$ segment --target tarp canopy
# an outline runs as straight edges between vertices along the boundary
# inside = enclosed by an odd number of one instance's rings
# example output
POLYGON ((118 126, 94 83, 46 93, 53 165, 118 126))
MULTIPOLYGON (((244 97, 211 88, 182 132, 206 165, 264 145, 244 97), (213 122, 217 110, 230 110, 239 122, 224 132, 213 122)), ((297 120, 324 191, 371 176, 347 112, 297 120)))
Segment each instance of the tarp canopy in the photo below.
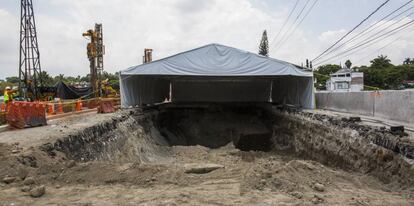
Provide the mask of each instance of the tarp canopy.
POLYGON ((62 99, 77 99, 82 97, 84 98, 88 98, 92 93, 92 89, 91 87, 81 88, 74 88, 76 87, 66 85, 64 82, 60 81, 55 85, 56 93, 55 97, 62 99))
POLYGON ((162 102, 166 99, 176 102, 269 102, 298 105, 304 108, 314 108, 313 73, 293 64, 244 51, 238 49, 216 44, 212 44, 149 63, 132 67, 120 72, 121 98, 122 106, 137 106, 145 104, 153 104, 162 102))

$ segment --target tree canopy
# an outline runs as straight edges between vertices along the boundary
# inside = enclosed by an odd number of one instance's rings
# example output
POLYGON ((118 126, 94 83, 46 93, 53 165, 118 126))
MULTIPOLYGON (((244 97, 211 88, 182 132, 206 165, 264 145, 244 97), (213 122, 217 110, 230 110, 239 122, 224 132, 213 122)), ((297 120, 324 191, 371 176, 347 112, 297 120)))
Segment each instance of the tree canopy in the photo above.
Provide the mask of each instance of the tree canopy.
POLYGON ((328 64, 318 67, 317 69, 314 73, 314 75, 317 80, 315 87, 319 90, 325 90, 326 88, 326 82, 330 79, 330 75, 340 70, 342 66, 333 64, 328 64))
POLYGON ((387 56, 381 55, 376 58, 370 61, 371 63, 371 67, 375 68, 380 69, 388 68, 394 66, 391 63, 391 61, 387 56))
MULTIPOLYGON (((408 85, 407 81, 414 81, 414 63, 412 58, 406 58, 401 65, 393 65, 388 57, 384 55, 381 55, 376 58, 370 61, 372 65, 368 66, 353 67, 353 69, 364 73, 364 84, 367 86, 374 87, 386 90, 395 89, 412 88, 413 86, 408 85)), ((319 66, 315 72, 315 77, 317 80, 315 87, 320 90, 324 90, 326 86, 326 81, 330 79, 330 74, 334 73, 340 69, 341 67, 337 65, 328 64, 328 65, 319 66)), ((350 66, 345 63, 345 64, 348 68, 350 66)))
MULTIPOLYGON (((43 86, 48 87, 52 87, 56 85, 57 83, 61 81, 67 84, 74 84, 86 82, 89 82, 90 76, 89 74, 85 76, 82 76, 78 75, 77 77, 67 76, 63 75, 65 74, 60 74, 54 77, 50 75, 45 71, 40 72, 40 76, 42 80, 43 86)), ((103 80, 109 79, 108 80, 108 81, 115 89, 119 88, 119 74, 117 73, 112 74, 104 71, 102 75, 103 80)), ((19 78, 15 76, 11 76, 13 77, 7 77, 5 81, 1 82, 0 83, 0 90, 2 90, 7 86, 17 86, 19 82, 19 78)))
POLYGON ((349 69, 351 69, 352 65, 352 62, 349 60, 348 59, 345 63, 345 66, 349 69))

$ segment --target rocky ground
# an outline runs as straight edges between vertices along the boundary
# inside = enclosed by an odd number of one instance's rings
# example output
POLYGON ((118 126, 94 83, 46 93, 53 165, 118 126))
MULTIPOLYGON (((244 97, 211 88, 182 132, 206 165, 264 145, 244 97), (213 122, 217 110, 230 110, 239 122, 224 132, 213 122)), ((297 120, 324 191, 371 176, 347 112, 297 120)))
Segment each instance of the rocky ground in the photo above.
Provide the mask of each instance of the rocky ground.
MULTIPOLYGON (((278 132, 273 132, 274 142, 288 149, 273 149, 268 152, 239 150, 230 142, 215 149, 199 146, 171 145, 171 139, 164 139, 157 129, 159 125, 148 117, 142 117, 141 112, 124 112, 97 118, 92 125, 89 116, 78 117, 68 122, 64 121, 56 122, 55 126, 45 129, 66 128, 65 133, 60 135, 50 134, 54 137, 45 137, 41 144, 17 143, 6 141, 0 144, 0 205, 414 205, 414 187, 411 180, 414 168, 407 157, 397 153, 389 154, 387 159, 367 165, 365 161, 367 157, 361 154, 360 161, 343 160, 335 155, 330 155, 336 162, 329 161, 330 150, 325 151, 327 156, 324 160, 319 150, 325 143, 307 149, 312 152, 302 152, 303 148, 310 146, 300 142, 302 136, 312 136, 311 129, 319 132, 314 124, 322 128, 326 123, 316 122, 305 115, 293 116, 288 118, 300 119, 310 126, 305 131, 290 134, 284 124, 294 127, 298 123, 281 120, 286 123, 275 122, 279 125, 274 127, 278 132), (284 135, 292 136, 295 142, 280 142, 284 135), (391 174, 378 172, 387 169, 394 172, 391 174), (87 126, 79 127, 79 122, 88 122, 87 126), (296 144, 295 149, 287 148, 291 144, 296 144), (396 170, 393 166, 401 168, 396 170)), ((351 154, 359 154, 357 149, 339 141, 340 138, 349 143, 348 134, 362 136, 355 130, 338 131, 337 127, 324 130, 326 134, 346 133, 337 139, 328 135, 329 143, 333 149, 338 142, 351 154)), ((358 142, 364 150, 379 149, 367 141, 358 142)), ((216 119, 214 115, 207 117, 199 117, 199 121, 205 124, 206 120, 216 119)), ((251 120, 255 122, 253 128, 260 128, 268 123, 257 124, 257 120, 251 120)), ((237 117, 247 129, 244 115, 237 117)), ((41 129, 35 128, 20 132, 26 134, 41 129)), ((218 131, 223 134, 227 131, 221 127, 218 131)), ((324 136, 319 133, 313 136, 324 136)))

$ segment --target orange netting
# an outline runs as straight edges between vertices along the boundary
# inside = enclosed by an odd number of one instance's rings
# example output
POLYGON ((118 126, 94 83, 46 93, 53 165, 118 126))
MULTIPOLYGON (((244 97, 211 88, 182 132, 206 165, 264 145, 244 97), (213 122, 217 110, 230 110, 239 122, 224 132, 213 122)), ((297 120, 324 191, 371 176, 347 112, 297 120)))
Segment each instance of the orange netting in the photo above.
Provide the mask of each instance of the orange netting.
POLYGON ((79 99, 77 100, 63 101, 37 102, 12 102, 8 104, 6 109, 6 106, 0 107, 1 110, 7 110, 6 115, 7 123, 12 127, 17 128, 21 128, 38 126, 47 125, 46 112, 49 119, 55 115, 66 114, 80 112, 87 108, 98 108, 98 113, 111 113, 116 111, 115 106, 120 104, 120 98, 94 98, 96 99, 83 100, 79 99))
POLYGON ((13 102, 9 104, 7 112, 7 116, 6 118, 8 123, 11 127, 18 128, 23 129, 21 128, 29 127, 42 126, 47 124, 46 117, 46 105, 42 103, 34 102, 13 102))

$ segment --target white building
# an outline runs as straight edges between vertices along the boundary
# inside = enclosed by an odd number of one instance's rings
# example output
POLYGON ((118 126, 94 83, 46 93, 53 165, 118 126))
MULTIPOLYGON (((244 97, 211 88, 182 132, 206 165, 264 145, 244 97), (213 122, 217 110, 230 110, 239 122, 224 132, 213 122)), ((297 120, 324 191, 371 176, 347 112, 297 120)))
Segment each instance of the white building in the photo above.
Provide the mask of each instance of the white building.
POLYGON ((364 87, 364 74, 361 72, 355 72, 350 69, 346 68, 344 68, 333 74, 331 74, 331 78, 326 82, 326 85, 327 91, 340 92, 352 92, 363 91, 364 87))

